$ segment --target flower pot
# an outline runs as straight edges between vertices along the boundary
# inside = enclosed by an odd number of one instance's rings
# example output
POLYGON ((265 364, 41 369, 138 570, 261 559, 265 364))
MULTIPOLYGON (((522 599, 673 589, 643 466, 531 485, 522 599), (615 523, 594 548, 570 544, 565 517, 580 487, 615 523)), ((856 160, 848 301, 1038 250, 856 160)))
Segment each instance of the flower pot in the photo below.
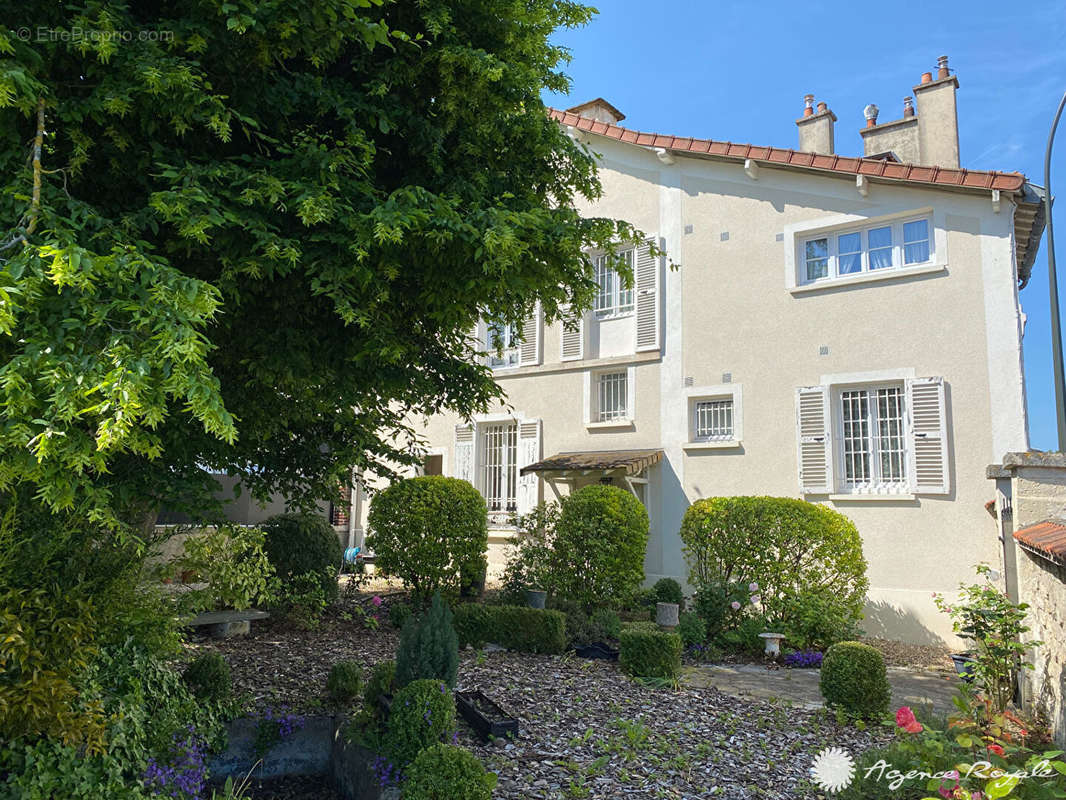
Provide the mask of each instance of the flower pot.
POLYGON ((784 634, 769 632, 765 632, 758 635, 765 641, 764 650, 764 655, 775 660, 780 657, 780 647, 781 641, 785 638, 784 634))
POLYGON ((956 672, 961 679, 968 683, 972 683, 974 679, 973 674, 975 659, 972 653, 961 653, 957 654, 951 654, 951 658, 955 667, 956 672))
POLYGON ((518 721, 507 713, 479 690, 455 692, 457 711, 485 742, 492 738, 499 738, 518 735, 519 729, 518 721))
POLYGON ((662 603, 660 602, 656 604, 656 622, 661 627, 671 629, 676 628, 679 622, 679 605, 675 603, 662 603))
POLYGON ((546 591, 533 589, 529 589, 526 593, 527 603, 529 607, 537 609, 544 609, 546 602, 546 591))

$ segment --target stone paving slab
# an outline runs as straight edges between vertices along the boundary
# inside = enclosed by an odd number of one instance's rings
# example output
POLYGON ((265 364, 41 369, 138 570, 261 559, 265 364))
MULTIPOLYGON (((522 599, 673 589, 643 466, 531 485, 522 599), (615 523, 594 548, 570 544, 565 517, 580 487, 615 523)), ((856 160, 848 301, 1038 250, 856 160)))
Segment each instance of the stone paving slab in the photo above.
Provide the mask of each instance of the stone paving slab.
MULTIPOLYGON (((730 695, 766 700, 782 700, 807 709, 822 708, 823 702, 819 688, 820 671, 815 669, 773 668, 755 664, 739 665, 709 665, 684 668, 682 682, 686 685, 704 688, 712 687, 730 695)), ((887 668, 888 678, 892 691, 892 709, 902 705, 917 706, 930 706, 936 714, 947 714, 953 710, 952 697, 956 694, 957 680, 944 674, 897 668, 887 668)))

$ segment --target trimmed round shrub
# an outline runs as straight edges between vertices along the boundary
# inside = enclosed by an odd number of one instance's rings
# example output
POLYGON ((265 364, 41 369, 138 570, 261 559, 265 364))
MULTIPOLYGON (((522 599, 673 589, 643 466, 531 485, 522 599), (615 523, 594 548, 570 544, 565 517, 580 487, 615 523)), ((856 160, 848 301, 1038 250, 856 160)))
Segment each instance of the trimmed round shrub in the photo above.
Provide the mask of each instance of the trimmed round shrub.
POLYGON ((464 581, 483 572, 487 563, 487 507, 481 494, 467 481, 443 476, 424 476, 397 481, 373 497, 368 518, 367 548, 375 554, 375 568, 386 574, 402 579, 417 602, 424 604, 437 589, 450 598, 458 597, 464 581))
POLYGON ((421 751, 408 770, 402 796, 405 800, 490 800, 497 778, 495 774, 487 771, 478 758, 468 751, 460 747, 446 744, 435 744, 421 751))
POLYGON ((220 701, 228 699, 231 695, 231 679, 230 668, 222 655, 214 652, 200 654, 186 666, 182 676, 184 681, 193 695, 200 699, 220 701))
POLYGON ((560 596, 576 603, 587 610, 624 604, 638 589, 644 578, 644 561, 648 537, 649 521, 646 510, 633 494, 618 487, 596 484, 585 487, 564 499, 556 529, 554 546, 557 564, 563 565, 556 579, 556 590, 560 596))
POLYGON ((852 620, 860 619, 868 584, 860 536, 855 526, 845 515, 824 506, 790 498, 740 496, 708 498, 696 501, 686 511, 679 533, 690 570, 689 583, 697 588, 714 584, 755 583, 763 613, 785 625, 788 599, 804 594, 811 587, 819 587, 835 606, 834 612, 852 620))
POLYGON ((335 532, 325 519, 319 516, 307 514, 284 514, 269 518, 261 526, 266 533, 265 548, 269 559, 281 581, 286 584, 303 575, 312 574, 317 576, 323 599, 330 601, 338 596, 337 573, 343 557, 343 548, 335 532))
POLYGON ((398 690, 394 696, 385 731, 385 750, 392 763, 402 768, 413 761, 420 751, 441 741, 455 730, 456 714, 455 700, 447 685, 443 681, 432 679, 417 680, 398 690))
POLYGON ((361 694, 363 686, 363 671, 361 666, 356 662, 349 660, 345 660, 335 663, 332 667, 327 680, 327 690, 330 697, 334 700, 341 703, 349 703, 361 694))
POLYGON ((652 588, 655 602, 677 604, 680 608, 684 608, 684 598, 681 585, 675 580, 671 578, 662 578, 656 582, 652 588))
POLYGON ((881 716, 888 712, 890 701, 890 690, 883 658, 880 652, 871 646, 857 642, 841 642, 830 647, 823 658, 820 679, 820 690, 828 706, 838 708, 856 717, 871 718, 881 716))
POLYGON ((364 709, 374 720, 380 717, 379 697, 393 695, 395 688, 396 661, 390 660, 375 665, 367 682, 364 693, 364 709))
POLYGON ((632 626, 623 629, 620 636, 620 648, 619 665, 624 672, 635 677, 673 679, 680 673, 681 665, 682 643, 680 636, 676 633, 641 627, 632 626))

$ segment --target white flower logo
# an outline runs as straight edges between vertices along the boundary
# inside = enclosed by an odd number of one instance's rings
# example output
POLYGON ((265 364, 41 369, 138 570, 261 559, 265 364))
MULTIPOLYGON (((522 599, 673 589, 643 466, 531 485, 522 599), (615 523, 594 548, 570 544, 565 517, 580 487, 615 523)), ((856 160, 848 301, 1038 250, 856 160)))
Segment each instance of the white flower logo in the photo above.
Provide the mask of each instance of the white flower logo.
POLYGON ((851 784, 855 774, 855 765, 852 756, 844 749, 837 747, 828 747, 823 750, 814 758, 810 770, 811 777, 820 788, 831 794, 838 792, 851 784))

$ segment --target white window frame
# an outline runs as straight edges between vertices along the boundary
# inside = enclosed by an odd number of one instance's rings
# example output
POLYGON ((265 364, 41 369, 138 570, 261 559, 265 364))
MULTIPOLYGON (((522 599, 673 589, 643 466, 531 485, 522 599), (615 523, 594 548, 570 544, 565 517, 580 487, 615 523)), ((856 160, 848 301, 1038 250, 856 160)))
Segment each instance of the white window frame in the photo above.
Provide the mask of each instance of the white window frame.
POLYGON ((521 358, 521 348, 517 340, 519 333, 518 327, 510 323, 497 323, 486 319, 483 324, 484 330, 484 345, 486 349, 487 365, 494 370, 517 368, 520 364, 521 358), (492 328, 501 324, 505 334, 509 332, 511 345, 500 350, 496 349, 492 334, 492 328))
POLYGON ((635 418, 635 367, 630 364, 585 371, 584 377, 584 421, 587 429, 629 428, 633 426, 635 418), (623 416, 605 420, 601 419, 601 412, 599 408, 600 378, 607 375, 612 375, 625 373, 626 408, 623 416))
POLYGON ((909 413, 905 381, 898 380, 833 386, 830 395, 832 404, 830 418, 833 432, 836 484, 835 489, 837 494, 848 495, 889 495, 910 494, 912 490, 911 460, 912 454, 907 422, 909 413), (880 420, 877 408, 877 393, 882 390, 895 390, 899 399, 898 438, 901 449, 899 454, 902 476, 895 480, 885 480, 881 472, 882 438, 879 433, 878 424, 880 420), (847 475, 848 456, 846 443, 847 433, 845 426, 845 403, 848 395, 860 392, 866 394, 865 433, 863 438, 868 460, 868 478, 864 481, 849 482, 847 475))
POLYGON ((873 222, 862 226, 847 227, 805 236, 800 240, 799 275, 799 285, 808 285, 821 282, 855 278, 876 273, 898 272, 908 269, 929 266, 935 262, 935 241, 931 214, 915 216, 888 221, 873 222), (905 252, 904 243, 904 225, 915 222, 925 222, 927 226, 928 257, 920 262, 904 263, 905 252), (840 273, 839 238, 853 234, 860 235, 860 267, 857 272, 840 273), (871 248, 869 237, 870 232, 887 228, 891 233, 891 265, 883 267, 873 267, 871 261, 872 250, 885 248, 871 248), (807 244, 825 239, 827 246, 827 275, 816 278, 808 278, 807 244))
POLYGON ((741 384, 730 384, 690 387, 684 390, 686 401, 687 427, 687 440, 682 447, 686 450, 717 449, 739 448, 743 443, 743 415, 742 388, 741 384), (699 437, 697 429, 697 410, 700 403, 717 401, 728 400, 732 402, 732 435, 728 437, 699 437))
POLYGON ((488 510, 489 527, 504 527, 517 512, 518 496, 519 427, 520 422, 512 416, 478 419, 475 428, 475 451, 474 462, 475 486, 485 499, 488 510), (488 495, 488 467, 486 453, 486 438, 489 430, 508 426, 513 432, 515 442, 514 453, 514 461, 512 465, 507 446, 502 447, 501 471, 503 484, 507 485, 507 471, 514 470, 514 498, 504 497, 504 509, 492 509, 488 495), (507 508, 507 502, 513 498, 513 508, 507 508))
MULTIPOLYGON (((620 274, 607 263, 612 259, 612 254, 604 252, 590 254, 597 290, 593 305, 593 313, 597 319, 609 319, 630 316, 636 312, 636 287, 625 288, 620 274), (599 304, 604 293, 600 277, 612 277, 606 305, 600 306, 599 304)), ((614 257, 620 257, 628 259, 631 271, 635 270, 636 248, 630 247, 614 253, 614 257)))

